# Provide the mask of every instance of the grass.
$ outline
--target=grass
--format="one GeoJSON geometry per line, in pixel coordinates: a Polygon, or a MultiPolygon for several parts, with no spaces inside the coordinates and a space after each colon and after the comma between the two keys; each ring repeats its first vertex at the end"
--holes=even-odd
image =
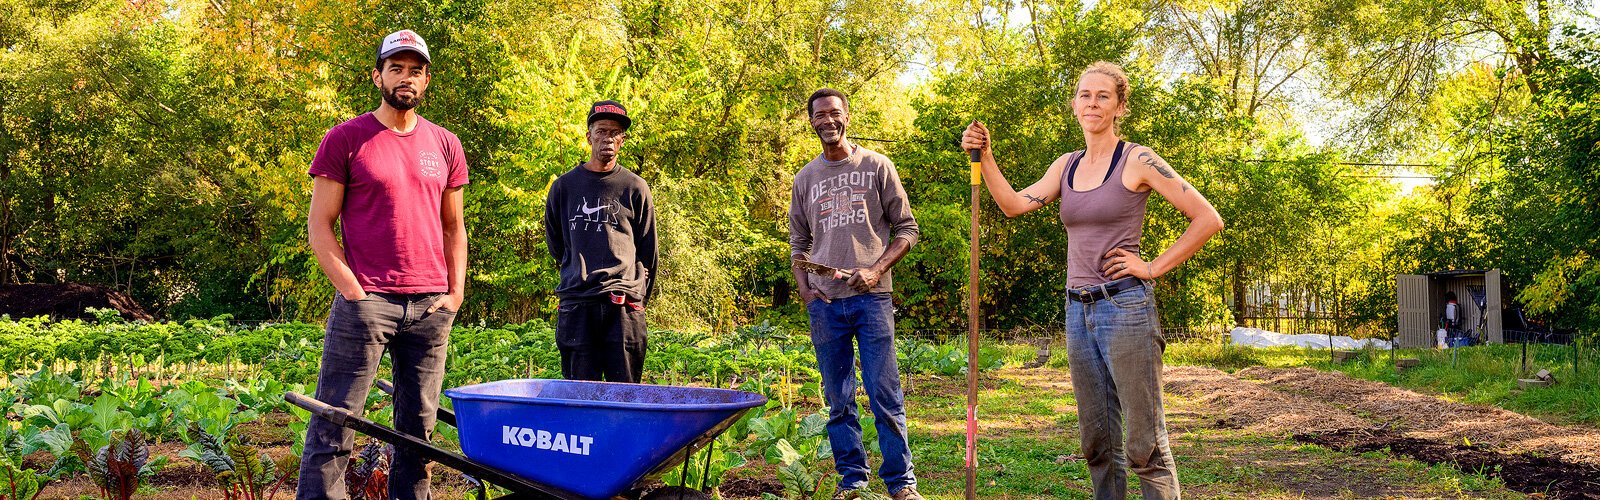
{"type": "MultiPolygon", "coordinates": [[[[979,395],[980,437],[985,445],[979,447],[980,480],[978,496],[984,498],[1029,498],[1048,497],[1067,490],[1060,482],[1041,482],[1036,479],[1045,477],[1080,478],[1087,482],[1087,470],[1080,461],[1057,460],[1078,453],[1075,404],[1069,388],[1027,384],[1011,379],[988,379],[979,395]]],[[[918,390],[907,395],[910,420],[911,441],[923,492],[931,494],[958,494],[964,490],[965,408],[965,379],[949,377],[917,383],[918,390]]]]}

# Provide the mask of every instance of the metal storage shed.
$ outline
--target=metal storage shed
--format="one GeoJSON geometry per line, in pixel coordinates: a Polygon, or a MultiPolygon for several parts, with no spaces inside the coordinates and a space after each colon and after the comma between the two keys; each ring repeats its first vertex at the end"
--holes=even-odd
{"type": "Polygon", "coordinates": [[[1486,318],[1484,329],[1488,343],[1504,343],[1502,326],[1503,292],[1500,269],[1486,270],[1459,270],[1416,275],[1397,275],[1398,329],[1396,340],[1399,347],[1427,347],[1435,345],[1439,320],[1444,313],[1445,291],[1455,292],[1462,314],[1460,326],[1463,330],[1477,330],[1480,318],[1486,318]]]}

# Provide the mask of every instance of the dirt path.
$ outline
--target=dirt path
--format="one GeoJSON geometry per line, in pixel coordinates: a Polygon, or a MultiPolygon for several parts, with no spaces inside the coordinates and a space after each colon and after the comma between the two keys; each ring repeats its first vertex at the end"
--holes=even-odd
{"type": "Polygon", "coordinates": [[[1306,368],[1276,369],[1254,367],[1237,372],[1240,378],[1256,380],[1278,392],[1297,395],[1314,402],[1342,406],[1352,412],[1366,416],[1375,423],[1401,431],[1405,436],[1451,443],[1471,442],[1493,446],[1504,452],[1537,452],[1568,461],[1600,465],[1600,430],[1576,426],[1559,426],[1513,412],[1493,407],[1458,403],[1372,381],[1353,378],[1343,374],[1306,368]]]}
{"type": "MultiPolygon", "coordinates": [[[[1283,369],[1249,368],[1232,375],[1204,367],[1170,367],[1165,374],[1167,391],[1213,407],[1226,415],[1218,424],[1278,435],[1293,434],[1293,439],[1365,457],[1375,452],[1417,460],[1429,464],[1447,464],[1464,471],[1476,471],[1499,480],[1516,491],[1557,499],[1600,499],[1599,433],[1590,428],[1558,426],[1498,408],[1463,404],[1337,373],[1304,368],[1283,369]]],[[[1355,492],[1356,496],[1376,495],[1377,491],[1355,492]]],[[[1303,479],[1303,474],[1285,480],[1303,479]]]]}

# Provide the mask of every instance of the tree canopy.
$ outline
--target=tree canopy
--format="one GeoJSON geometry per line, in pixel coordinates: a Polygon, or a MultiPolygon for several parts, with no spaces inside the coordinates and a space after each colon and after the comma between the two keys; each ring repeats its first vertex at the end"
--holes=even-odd
{"type": "MultiPolygon", "coordinates": [[[[1264,296],[1294,303],[1295,313],[1326,314],[1347,328],[1393,325],[1395,274],[1465,268],[1502,268],[1526,308],[1568,328],[1600,329],[1600,151],[1600,42],[1577,3],[1541,0],[1374,1],[878,0],[568,2],[547,0],[300,1],[0,0],[0,180],[0,284],[79,281],[112,284],[163,316],[311,320],[325,315],[333,290],[314,263],[305,235],[310,160],[327,129],[378,105],[369,75],[378,39],[395,29],[415,29],[433,49],[433,82],[419,113],[461,137],[473,176],[466,192],[471,251],[464,321],[511,322],[554,317],[556,270],[545,249],[540,219],[550,180],[586,158],[583,118],[588,102],[608,98],[625,102],[636,119],[620,162],[644,177],[656,192],[663,260],[653,326],[713,330],[800,315],[788,270],[786,212],[792,175],[821,150],[804,120],[805,96],[823,86],[851,95],[852,137],[896,161],[924,235],[895,273],[902,327],[936,332],[964,327],[967,234],[966,163],[956,138],[974,118],[991,124],[1001,165],[1014,184],[1032,183],[1056,157],[1084,146],[1069,104],[1080,71],[1094,60],[1116,61],[1130,72],[1132,87],[1124,138],[1154,148],[1215,204],[1229,228],[1190,262],[1157,282],[1165,326],[1193,328],[1236,323],[1264,296]],[[1395,176],[1431,180],[1403,190],[1395,176]]],[[[1051,327],[1060,322],[1067,239],[1051,209],[1010,220],[985,201],[981,301],[987,328],[1051,327]]],[[[1147,259],[1176,239],[1188,222],[1165,201],[1153,201],[1143,241],[1147,259]]]]}

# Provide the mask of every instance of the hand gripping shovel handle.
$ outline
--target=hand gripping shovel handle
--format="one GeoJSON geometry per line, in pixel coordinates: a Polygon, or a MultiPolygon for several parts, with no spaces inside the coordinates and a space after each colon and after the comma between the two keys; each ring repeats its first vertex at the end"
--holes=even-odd
{"type": "Polygon", "coordinates": [[[797,258],[792,263],[808,273],[840,280],[848,280],[854,276],[854,271],[847,271],[820,264],[797,258]]]}

